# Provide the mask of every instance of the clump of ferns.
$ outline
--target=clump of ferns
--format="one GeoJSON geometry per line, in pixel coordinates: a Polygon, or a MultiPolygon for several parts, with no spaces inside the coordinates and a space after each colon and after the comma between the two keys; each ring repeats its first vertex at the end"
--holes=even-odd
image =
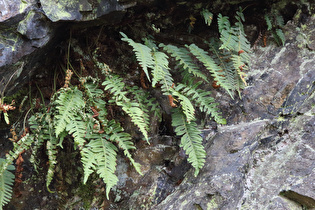
{"type": "MultiPolygon", "coordinates": [[[[211,97],[211,93],[200,88],[203,83],[209,83],[209,78],[206,76],[209,72],[215,81],[217,86],[221,86],[233,99],[235,90],[241,98],[241,90],[247,85],[245,79],[245,72],[248,68],[249,62],[250,45],[244,32],[243,23],[245,20],[241,7],[235,16],[236,22],[234,25],[230,25],[229,17],[218,14],[218,27],[221,38],[206,42],[210,49],[205,50],[193,44],[183,46],[167,45],[161,43],[158,45],[152,40],[148,39],[144,39],[144,44],[136,42],[129,38],[121,31],[122,39],[132,46],[136,56],[136,58],[152,87],[156,89],[158,84],[162,93],[169,98],[170,107],[173,107],[172,122],[176,134],[181,137],[181,141],[180,145],[185,151],[188,156],[188,160],[194,168],[196,177],[205,162],[206,153],[202,143],[202,139],[195,120],[195,109],[199,109],[202,112],[213,117],[215,121],[221,124],[226,123],[218,109],[218,103],[211,97]],[[174,80],[174,74],[179,74],[171,69],[169,62],[170,58],[174,58],[181,65],[182,80],[178,82],[174,80]],[[203,64],[205,71],[201,70],[192,59],[196,59],[203,64]]],[[[202,13],[205,20],[206,24],[211,25],[213,15],[205,9],[202,13]]]]}
{"type": "MultiPolygon", "coordinates": [[[[67,136],[71,135],[73,140],[74,148],[80,151],[84,174],[82,183],[86,183],[92,173],[97,173],[106,185],[106,196],[109,197],[110,189],[117,184],[118,178],[115,174],[118,148],[122,150],[137,172],[141,174],[141,166],[132,157],[131,150],[136,149],[130,134],[125,132],[120,123],[114,119],[110,119],[107,107],[114,105],[120,107],[142,134],[144,139],[149,142],[150,112],[156,115],[160,110],[159,106],[149,92],[136,86],[131,87],[127,85],[121,77],[113,73],[107,65],[98,65],[105,78],[102,82],[97,78],[88,77],[80,78],[81,84],[77,86],[71,86],[72,71],[68,70],[64,86],[52,96],[50,105],[42,108],[42,112],[36,112],[29,120],[31,131],[24,136],[0,165],[0,177],[4,177],[11,164],[23,150],[32,147],[34,156],[41,146],[45,146],[49,161],[46,182],[48,190],[53,178],[57,162],[58,150],[62,148],[67,136]]],[[[202,143],[201,133],[197,126],[195,114],[197,109],[212,117],[218,123],[225,124],[226,122],[218,108],[219,104],[215,101],[210,92],[202,89],[202,85],[210,82],[206,72],[211,74],[215,81],[233,97],[236,90],[239,94],[246,85],[244,70],[248,69],[250,47],[244,33],[243,26],[244,17],[241,10],[237,12],[235,25],[231,25],[228,17],[218,14],[218,21],[220,37],[214,42],[208,41],[209,49],[205,50],[193,44],[183,46],[167,45],[161,43],[157,45],[154,41],[146,39],[144,44],[135,42],[122,33],[122,40],[127,42],[133,47],[136,57],[152,87],[157,88],[169,99],[169,103],[172,108],[172,124],[175,128],[175,132],[181,139],[180,145],[185,151],[188,156],[188,160],[194,168],[196,177],[205,162],[206,153],[202,143]],[[178,74],[170,69],[169,61],[171,56],[181,65],[182,81],[175,81],[173,74],[178,74]],[[199,68],[192,60],[194,58],[204,65],[204,71],[199,68]]],[[[203,15],[207,24],[211,24],[212,16],[210,12],[204,10],[203,15]]],[[[6,191],[8,195],[10,187],[6,187],[6,191]]]]}
{"type": "Polygon", "coordinates": [[[285,42],[286,39],[282,29],[284,26],[284,20],[282,15],[277,11],[273,11],[272,13],[267,14],[266,13],[264,17],[266,22],[267,27],[267,31],[269,31],[271,32],[274,39],[279,46],[282,45],[284,46],[285,42]]]}

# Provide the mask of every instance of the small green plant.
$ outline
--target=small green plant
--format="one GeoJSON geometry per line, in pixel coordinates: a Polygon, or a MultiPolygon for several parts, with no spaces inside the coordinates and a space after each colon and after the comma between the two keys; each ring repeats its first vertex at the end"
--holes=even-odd
{"type": "MultiPolygon", "coordinates": [[[[74,148],[80,151],[84,173],[82,182],[86,183],[92,173],[97,173],[106,185],[106,195],[108,199],[112,187],[117,184],[119,178],[115,175],[117,154],[118,150],[122,150],[138,173],[142,175],[140,164],[133,159],[131,151],[136,149],[130,134],[125,132],[118,119],[114,119],[108,112],[108,108],[115,107],[122,110],[122,117],[129,118],[142,134],[144,139],[149,142],[150,112],[156,115],[160,110],[155,98],[148,91],[137,86],[130,86],[126,84],[123,78],[116,74],[105,64],[96,62],[97,66],[102,72],[102,77],[79,77],[81,85],[71,85],[72,71],[68,70],[64,86],[52,96],[50,104],[37,111],[29,119],[31,132],[22,137],[18,142],[14,142],[14,149],[7,154],[6,159],[1,161],[0,170],[0,175],[5,186],[6,200],[0,202],[2,206],[8,201],[12,179],[7,171],[12,169],[11,165],[21,152],[32,147],[34,157],[39,149],[45,146],[49,162],[46,178],[46,186],[49,191],[54,175],[57,161],[58,151],[63,148],[63,142],[68,139],[73,142],[74,148]]],[[[188,156],[188,160],[194,168],[196,177],[205,163],[206,153],[202,141],[201,133],[197,126],[195,113],[197,108],[220,124],[225,124],[226,122],[218,108],[219,104],[215,101],[210,92],[203,89],[203,84],[208,84],[210,80],[215,80],[233,98],[236,91],[241,97],[241,90],[246,86],[244,70],[248,69],[250,46],[244,34],[243,25],[244,17],[241,10],[236,15],[236,23],[231,25],[227,16],[218,15],[218,22],[220,38],[206,42],[209,48],[203,49],[194,44],[182,46],[166,45],[162,43],[156,44],[154,40],[144,39],[144,43],[138,43],[121,33],[123,41],[127,42],[134,50],[136,57],[152,87],[156,89],[169,98],[172,109],[172,124],[175,129],[175,134],[181,138],[180,145],[185,151],[188,156]],[[181,77],[175,79],[170,63],[171,56],[177,61],[180,67],[181,77]],[[204,65],[202,69],[192,59],[196,59],[204,65]]],[[[203,14],[207,24],[211,25],[212,14],[204,9],[203,14]]]]}
{"type": "MultiPolygon", "coordinates": [[[[198,88],[202,82],[196,82],[194,78],[199,78],[206,82],[210,79],[206,77],[207,71],[218,84],[227,91],[233,99],[235,90],[239,93],[246,85],[244,70],[248,69],[250,45],[245,35],[242,22],[245,21],[241,8],[237,13],[236,18],[237,22],[232,27],[228,17],[219,14],[218,21],[220,40],[212,41],[208,42],[209,48],[209,52],[201,48],[194,44],[187,45],[184,47],[178,47],[170,44],[166,45],[162,43],[158,45],[152,40],[145,39],[143,44],[134,41],[121,32],[122,40],[128,42],[133,48],[138,62],[141,66],[151,84],[154,89],[158,83],[161,87],[161,90],[164,95],[177,101],[179,106],[174,106],[172,100],[170,103],[174,110],[172,117],[172,124],[175,128],[176,135],[181,136],[181,145],[188,156],[188,160],[195,169],[195,176],[197,176],[205,161],[206,153],[202,144],[202,138],[195,122],[195,108],[213,117],[215,121],[221,124],[227,123],[218,110],[218,105],[208,92],[198,88]],[[183,79],[179,82],[174,81],[169,63],[170,58],[166,53],[175,58],[182,67],[183,79]],[[202,71],[192,60],[196,58],[203,64],[206,71],[202,71]]],[[[211,24],[212,14],[205,10],[202,13],[208,25],[211,24]]]]}
{"type": "Polygon", "coordinates": [[[264,17],[267,25],[267,30],[272,32],[272,34],[275,40],[278,45],[283,45],[284,47],[285,41],[285,36],[282,30],[282,29],[284,26],[284,22],[283,18],[278,12],[275,13],[271,15],[266,14],[264,17]]]}
{"type": "MultiPolygon", "coordinates": [[[[12,184],[13,186],[15,176],[14,175],[11,171],[15,170],[15,167],[12,165],[5,165],[6,163],[5,159],[1,158],[0,159],[0,166],[2,169],[2,171],[0,171],[0,204],[5,205],[3,204],[7,204],[10,201],[12,193],[12,184]]],[[[1,206],[0,208],[2,209],[1,206]]]]}

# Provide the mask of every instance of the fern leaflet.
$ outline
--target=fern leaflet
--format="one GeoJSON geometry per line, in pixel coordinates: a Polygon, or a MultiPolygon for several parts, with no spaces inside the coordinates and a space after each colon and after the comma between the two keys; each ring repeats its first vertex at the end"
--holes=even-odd
{"type": "Polygon", "coordinates": [[[188,47],[192,54],[198,58],[211,73],[214,78],[217,82],[217,84],[224,88],[229,94],[233,99],[233,93],[231,90],[233,88],[229,82],[227,81],[226,80],[226,73],[221,67],[217,65],[213,59],[208,55],[208,53],[194,44],[192,44],[188,46],[188,47]]]}
{"type": "Polygon", "coordinates": [[[85,101],[84,103],[82,92],[80,91],[75,87],[74,89],[63,89],[60,94],[56,101],[57,105],[56,109],[58,109],[59,113],[54,117],[56,118],[55,131],[56,136],[57,138],[60,134],[62,132],[66,129],[67,125],[67,124],[72,123],[71,122],[76,114],[77,110],[82,110],[85,105],[85,101]]]}
{"type": "Polygon", "coordinates": [[[183,67],[185,69],[190,73],[197,77],[198,77],[206,81],[208,81],[207,78],[198,68],[193,62],[191,57],[189,56],[189,52],[187,49],[183,48],[179,48],[173,45],[167,45],[161,44],[158,46],[163,47],[164,50],[171,54],[183,67]]]}
{"type": "Polygon", "coordinates": [[[150,67],[154,66],[154,62],[152,56],[151,57],[152,52],[150,48],[147,46],[140,43],[137,43],[127,37],[124,33],[120,32],[120,33],[123,37],[122,40],[128,42],[130,46],[132,46],[135,53],[138,61],[146,75],[149,81],[151,81],[150,78],[148,70],[148,67],[150,67]]]}
{"type": "Polygon", "coordinates": [[[175,90],[184,94],[192,101],[195,101],[196,105],[199,107],[200,111],[205,112],[210,115],[214,117],[215,121],[221,124],[226,124],[226,120],[222,118],[221,114],[218,110],[217,105],[218,107],[218,103],[214,103],[215,99],[210,96],[210,92],[202,90],[203,89],[196,89],[200,84],[200,82],[192,87],[187,87],[186,85],[182,84],[178,84],[175,89],[175,90]]]}
{"type": "Polygon", "coordinates": [[[209,11],[207,9],[203,9],[201,12],[201,14],[204,18],[206,24],[209,26],[211,25],[213,18],[213,14],[209,11]]]}
{"type": "Polygon", "coordinates": [[[162,85],[162,90],[164,90],[164,92],[168,92],[173,83],[173,79],[172,76],[169,71],[167,55],[165,53],[161,52],[154,52],[153,54],[154,64],[152,73],[153,77],[152,82],[152,87],[155,87],[156,84],[160,82],[162,85]]]}
{"type": "Polygon", "coordinates": [[[49,161],[49,165],[46,177],[46,186],[48,191],[51,192],[52,192],[49,188],[49,186],[53,178],[55,171],[55,166],[57,163],[57,146],[58,140],[56,137],[52,136],[51,137],[50,141],[47,141],[46,145],[47,153],[49,161]]]}
{"type": "Polygon", "coordinates": [[[182,94],[174,89],[171,93],[172,95],[178,97],[182,109],[184,114],[185,114],[188,124],[189,123],[193,120],[195,119],[195,111],[194,107],[189,99],[183,94],[182,94]]]}
{"type": "Polygon", "coordinates": [[[137,149],[136,148],[131,140],[131,138],[130,134],[123,132],[123,128],[117,123],[113,120],[112,121],[111,120],[107,126],[106,133],[106,134],[110,135],[110,140],[117,143],[120,149],[121,149],[124,151],[124,155],[128,158],[136,170],[139,174],[143,175],[140,168],[141,165],[139,163],[135,162],[130,153],[129,150],[133,149],[137,149]]]}
{"type": "Polygon", "coordinates": [[[117,105],[122,107],[123,111],[128,114],[131,118],[132,122],[137,126],[144,136],[147,141],[148,141],[148,130],[147,132],[148,125],[145,123],[149,121],[146,120],[146,114],[140,107],[139,103],[134,102],[130,102],[130,99],[126,97],[127,92],[123,91],[124,87],[124,82],[123,84],[122,79],[117,76],[113,76],[111,77],[107,77],[105,81],[101,84],[105,86],[105,90],[109,90],[115,97],[115,100],[113,100],[117,105]]]}
{"type": "Polygon", "coordinates": [[[8,203],[9,203],[10,200],[12,195],[12,187],[14,182],[15,176],[11,171],[16,169],[15,168],[13,165],[7,165],[5,168],[4,165],[6,161],[6,160],[2,158],[0,158],[0,166],[1,170],[0,177],[0,207],[2,210],[2,206],[3,206],[8,203]]]}
{"type": "Polygon", "coordinates": [[[185,150],[185,152],[188,156],[188,162],[190,162],[195,169],[195,171],[194,175],[197,176],[199,172],[199,171],[203,166],[205,162],[206,154],[205,150],[202,144],[202,137],[200,136],[201,132],[197,129],[197,124],[194,122],[187,123],[186,116],[182,113],[181,113],[179,109],[175,109],[174,113],[172,115],[172,124],[175,128],[175,131],[178,136],[181,136],[181,142],[180,146],[185,150]]]}
{"type": "Polygon", "coordinates": [[[108,141],[103,138],[99,137],[90,141],[82,151],[83,156],[81,160],[82,160],[84,167],[84,182],[85,184],[89,176],[95,169],[98,175],[102,178],[106,185],[106,196],[109,200],[109,193],[111,188],[117,184],[118,180],[117,176],[115,175],[116,165],[117,148],[112,143],[108,141]]]}
{"type": "Polygon", "coordinates": [[[285,41],[286,39],[284,34],[282,30],[280,29],[276,29],[275,34],[274,32],[274,37],[277,43],[280,45],[281,42],[284,47],[285,41]]]}

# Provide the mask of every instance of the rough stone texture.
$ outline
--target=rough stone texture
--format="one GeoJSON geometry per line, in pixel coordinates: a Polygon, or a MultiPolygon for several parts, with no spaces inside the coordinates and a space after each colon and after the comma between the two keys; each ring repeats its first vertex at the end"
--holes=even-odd
{"type": "Polygon", "coordinates": [[[113,11],[119,11],[125,8],[119,4],[117,0],[103,0],[96,3],[92,3],[86,0],[64,0],[58,1],[44,0],[40,0],[41,6],[45,14],[52,22],[61,21],[81,21],[94,20],[97,18],[109,13],[113,11]]]}
{"type": "MultiPolygon", "coordinates": [[[[1,92],[8,82],[7,91],[8,95],[26,82],[34,72],[45,60],[45,56],[56,44],[58,38],[67,33],[62,32],[67,29],[66,21],[75,21],[79,22],[92,21],[102,17],[114,11],[121,11],[129,6],[125,5],[120,5],[117,0],[88,1],[86,0],[59,0],[61,1],[42,0],[38,2],[34,0],[2,0],[0,3],[0,76],[1,79],[0,88],[1,92]]],[[[107,23],[113,23],[121,18],[121,14],[116,14],[107,18],[107,23]]],[[[94,23],[89,22],[88,25],[82,24],[82,27],[92,26],[94,23]]],[[[104,24],[104,21],[97,20],[94,24],[104,24]]]]}
{"type": "Polygon", "coordinates": [[[177,189],[160,204],[155,206],[154,209],[292,209],[315,208],[315,111],[314,107],[315,101],[315,53],[310,47],[314,41],[314,25],[315,17],[308,20],[304,26],[298,27],[294,21],[288,22],[285,28],[287,41],[284,47],[276,47],[271,45],[265,48],[260,48],[255,51],[252,58],[253,62],[249,76],[249,86],[244,91],[242,100],[229,102],[234,108],[226,107],[226,110],[230,109],[228,122],[232,122],[235,124],[220,127],[215,135],[208,136],[206,165],[201,171],[198,177],[194,178],[192,172],[187,173],[185,180],[177,189]]]}

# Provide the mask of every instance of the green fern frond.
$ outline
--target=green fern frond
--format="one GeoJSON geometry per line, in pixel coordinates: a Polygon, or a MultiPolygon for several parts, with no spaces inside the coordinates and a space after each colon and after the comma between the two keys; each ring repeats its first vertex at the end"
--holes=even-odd
{"type": "Polygon", "coordinates": [[[195,119],[195,109],[191,102],[192,101],[183,94],[178,91],[175,90],[177,89],[172,89],[171,95],[172,95],[178,98],[180,104],[184,114],[185,114],[188,123],[189,123],[195,119]]]}
{"type": "Polygon", "coordinates": [[[231,26],[229,21],[229,17],[225,16],[222,16],[220,13],[218,16],[218,25],[219,33],[222,34],[224,30],[225,31],[229,32],[228,31],[230,30],[231,26]]]}
{"type": "MultiPolygon", "coordinates": [[[[250,60],[249,57],[249,53],[251,52],[250,47],[250,42],[246,39],[246,35],[244,32],[244,28],[242,23],[245,19],[243,14],[240,10],[237,14],[236,18],[239,22],[236,22],[234,26],[231,26],[227,18],[221,16],[223,15],[219,15],[219,19],[218,22],[223,25],[222,27],[220,39],[222,43],[219,49],[222,49],[225,54],[229,53],[231,58],[225,59],[227,61],[220,62],[221,66],[223,64],[224,66],[223,71],[224,69],[227,84],[231,84],[230,85],[231,90],[235,90],[240,94],[240,90],[246,86],[246,82],[244,78],[245,76],[244,70],[246,70],[250,60]],[[233,68],[229,68],[230,59],[233,64],[233,68]],[[225,49],[228,52],[224,52],[225,49]]],[[[229,88],[223,86],[226,90],[229,88]]],[[[228,91],[231,94],[232,93],[228,91]]]]}
{"type": "Polygon", "coordinates": [[[123,111],[131,117],[131,121],[137,126],[144,136],[147,141],[148,141],[148,133],[147,129],[148,129],[146,113],[141,109],[139,103],[133,102],[131,102],[129,98],[126,97],[127,91],[123,91],[124,87],[124,82],[123,84],[122,79],[117,76],[113,76],[111,77],[107,77],[105,81],[101,84],[105,86],[105,90],[109,90],[111,94],[113,94],[115,97],[113,101],[119,106],[122,107],[123,111]]]}
{"type": "Polygon", "coordinates": [[[96,98],[101,97],[103,93],[103,90],[99,89],[98,86],[99,86],[97,82],[98,81],[86,81],[90,79],[88,78],[83,78],[80,80],[84,80],[85,81],[84,85],[85,91],[86,96],[87,94],[88,101],[92,101],[96,98]]]}
{"type": "Polygon", "coordinates": [[[30,147],[33,142],[33,135],[27,134],[19,140],[18,143],[15,143],[14,141],[13,146],[14,148],[6,154],[6,158],[0,169],[0,174],[2,174],[4,170],[6,170],[9,165],[13,163],[14,160],[18,158],[19,154],[26,150],[30,147]]]}
{"type": "Polygon", "coordinates": [[[111,188],[117,184],[118,180],[117,176],[115,175],[116,165],[117,148],[112,143],[100,137],[90,141],[82,151],[82,161],[84,168],[84,183],[86,183],[89,175],[95,170],[103,180],[106,185],[106,196],[109,200],[109,193],[111,188]]]}
{"type": "Polygon", "coordinates": [[[9,202],[12,196],[12,189],[15,177],[15,176],[11,171],[15,170],[15,168],[13,165],[9,165],[5,166],[3,165],[6,165],[6,160],[2,158],[0,158],[0,166],[1,170],[0,177],[0,207],[2,210],[2,206],[3,206],[9,202]]]}
{"type": "Polygon", "coordinates": [[[60,133],[64,131],[69,123],[73,120],[77,112],[77,110],[82,110],[85,105],[82,92],[77,89],[77,87],[73,88],[75,89],[64,89],[60,91],[60,94],[57,99],[56,102],[57,105],[56,108],[58,112],[55,117],[56,121],[55,126],[55,132],[57,138],[60,134],[60,133]]]}
{"type": "Polygon", "coordinates": [[[197,124],[194,122],[187,123],[187,120],[184,114],[178,109],[174,109],[174,113],[172,115],[172,124],[175,128],[175,133],[179,136],[181,136],[181,141],[180,145],[188,156],[188,162],[190,162],[195,169],[195,171],[194,175],[197,176],[199,172],[199,170],[203,167],[205,162],[206,154],[205,150],[202,144],[202,137],[200,136],[201,132],[197,129],[197,124]]]}
{"type": "Polygon", "coordinates": [[[281,28],[284,27],[284,20],[282,16],[277,12],[275,12],[271,17],[267,14],[264,16],[265,18],[266,23],[268,28],[267,29],[267,30],[272,31],[273,37],[278,45],[281,45],[281,43],[284,47],[285,41],[285,36],[281,28]],[[272,21],[271,19],[272,16],[272,21]]]}
{"type": "Polygon", "coordinates": [[[244,28],[242,23],[244,20],[244,16],[242,12],[237,12],[237,16],[235,18],[238,20],[233,27],[231,26],[227,17],[223,17],[222,15],[219,15],[218,19],[219,27],[220,29],[220,24],[222,24],[222,28],[220,31],[220,39],[222,43],[220,49],[227,49],[232,51],[238,53],[242,50],[244,51],[242,56],[244,56],[244,52],[245,54],[250,52],[250,44],[248,40],[246,39],[246,35],[244,32],[244,28]]]}
{"type": "Polygon", "coordinates": [[[192,74],[196,77],[198,77],[206,81],[208,81],[206,76],[202,73],[196,65],[196,64],[193,63],[192,59],[189,55],[190,53],[187,49],[183,48],[179,48],[173,45],[168,45],[160,44],[159,46],[161,47],[168,53],[178,61],[183,67],[186,70],[191,74],[192,74]]]}
{"type": "Polygon", "coordinates": [[[278,14],[276,14],[275,19],[276,21],[276,25],[280,27],[283,27],[284,25],[284,20],[282,15],[278,14]]]}
{"type": "Polygon", "coordinates": [[[4,159],[0,158],[0,206],[2,206],[10,201],[12,190],[11,184],[12,185],[13,184],[15,176],[9,171],[7,170],[13,170],[15,169],[13,165],[11,165],[15,159],[17,159],[20,153],[29,148],[33,142],[33,136],[29,134],[27,134],[19,140],[18,143],[13,143],[14,148],[7,154],[6,155],[6,159],[4,159]]]}
{"type": "Polygon", "coordinates": [[[215,100],[214,98],[210,96],[210,92],[202,90],[203,89],[197,89],[197,88],[200,84],[201,83],[197,83],[194,87],[187,87],[186,85],[182,84],[178,84],[175,88],[175,90],[184,94],[199,107],[200,111],[204,112],[214,117],[215,121],[221,124],[226,124],[226,120],[221,117],[222,113],[220,113],[218,108],[217,108],[219,104],[214,102],[215,100]]]}
{"type": "Polygon", "coordinates": [[[162,89],[167,92],[172,85],[173,83],[173,78],[170,72],[169,73],[168,61],[168,57],[165,53],[161,52],[154,52],[153,54],[154,64],[152,73],[153,77],[152,82],[152,87],[156,87],[154,86],[158,83],[161,83],[162,85],[162,89]]]}
{"type": "Polygon", "coordinates": [[[211,25],[213,18],[213,14],[209,11],[207,9],[203,9],[201,12],[201,14],[203,17],[205,21],[205,25],[206,23],[209,27],[211,25]]]}
{"type": "Polygon", "coordinates": [[[123,111],[129,115],[131,119],[132,122],[137,126],[144,136],[147,141],[148,141],[148,125],[146,119],[146,113],[140,108],[138,103],[132,103],[126,104],[123,102],[116,102],[117,105],[122,107],[123,111]]]}
{"type": "Polygon", "coordinates": [[[280,42],[284,47],[285,41],[286,39],[284,34],[282,30],[283,29],[276,29],[275,34],[274,32],[274,37],[278,44],[280,45],[280,42]]]}
{"type": "Polygon", "coordinates": [[[101,84],[106,87],[104,89],[104,90],[108,90],[115,96],[115,100],[122,101],[126,102],[126,103],[130,102],[130,99],[125,95],[127,95],[127,91],[123,90],[125,89],[125,83],[124,83],[122,78],[121,78],[117,75],[111,75],[110,77],[106,77],[105,81],[101,84]]]}
{"type": "Polygon", "coordinates": [[[83,145],[84,145],[86,141],[84,137],[85,136],[88,125],[87,124],[83,119],[81,116],[74,116],[74,117],[71,122],[71,123],[66,126],[66,130],[74,139],[75,145],[79,146],[80,149],[83,145]]]}
{"type": "Polygon", "coordinates": [[[152,50],[147,46],[140,43],[137,43],[127,37],[124,33],[120,32],[120,34],[123,36],[122,40],[128,42],[130,46],[134,47],[133,48],[134,53],[135,52],[137,60],[141,66],[147,77],[149,81],[151,81],[150,78],[148,68],[154,66],[154,63],[152,55],[152,50]]]}
{"type": "Polygon", "coordinates": [[[198,58],[198,60],[200,60],[206,68],[207,70],[211,72],[211,74],[217,82],[218,86],[219,85],[227,91],[232,98],[233,98],[233,92],[232,92],[234,89],[233,85],[227,81],[226,74],[228,73],[222,69],[222,67],[217,65],[215,61],[208,55],[208,53],[194,44],[192,44],[188,46],[188,47],[192,54],[198,58]]]}
{"type": "Polygon", "coordinates": [[[46,186],[48,191],[51,192],[52,192],[49,188],[49,186],[54,176],[55,172],[55,167],[57,163],[57,156],[58,150],[57,152],[58,142],[59,142],[57,138],[52,135],[50,141],[47,141],[46,146],[46,151],[48,156],[49,164],[47,173],[46,178],[46,186]]]}
{"type": "MultiPolygon", "coordinates": [[[[128,88],[128,91],[134,95],[134,100],[139,104],[139,108],[143,111],[143,115],[146,126],[150,124],[149,111],[149,104],[152,105],[153,98],[149,99],[149,95],[148,92],[143,91],[143,90],[138,88],[138,86],[134,86],[130,88],[128,88]]],[[[158,110],[154,110],[152,111],[156,111],[158,110]]],[[[146,129],[149,129],[149,125],[148,128],[146,129]]],[[[156,112],[155,114],[157,114],[156,112]]]]}
{"type": "Polygon", "coordinates": [[[272,23],[272,22],[269,15],[265,14],[265,16],[264,16],[267,26],[267,30],[271,30],[273,26],[272,23]]]}
{"type": "Polygon", "coordinates": [[[130,134],[123,132],[123,128],[120,126],[121,125],[113,120],[108,123],[108,124],[105,131],[107,135],[111,136],[110,137],[110,140],[117,143],[120,149],[121,149],[124,151],[124,155],[128,158],[136,170],[139,174],[143,175],[141,171],[141,166],[139,163],[135,162],[129,150],[136,149],[136,148],[131,140],[132,140],[130,134]]]}

